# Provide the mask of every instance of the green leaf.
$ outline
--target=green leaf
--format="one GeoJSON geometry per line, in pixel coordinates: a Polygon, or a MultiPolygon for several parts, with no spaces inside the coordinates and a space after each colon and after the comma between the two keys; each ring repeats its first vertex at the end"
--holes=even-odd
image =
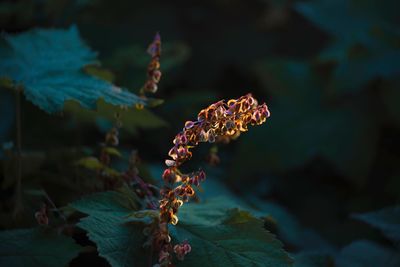
{"type": "Polygon", "coordinates": [[[26,189],[22,191],[25,191],[23,192],[29,195],[36,196],[47,196],[47,193],[42,189],[26,189]]]}
{"type": "MultiPolygon", "coordinates": [[[[217,206],[212,208],[213,212],[218,212],[221,208],[223,213],[228,208],[233,206],[240,207],[250,212],[256,217],[264,220],[264,228],[278,235],[278,238],[286,244],[300,248],[310,250],[317,249],[331,252],[335,249],[312,229],[304,228],[290,212],[290,211],[278,204],[270,201],[263,200],[255,196],[253,191],[247,196],[240,197],[229,190],[228,186],[217,179],[208,175],[206,180],[202,184],[203,192],[199,192],[198,196],[203,200],[211,199],[213,203],[221,203],[217,206]]],[[[200,214],[202,211],[196,211],[195,214],[200,214]]],[[[157,175],[161,178],[161,173],[157,175]]]]}
{"type": "Polygon", "coordinates": [[[92,170],[99,170],[105,168],[105,166],[100,162],[98,158],[94,157],[86,157],[77,161],[76,164],[85,168],[92,170]]]}
{"type": "Polygon", "coordinates": [[[131,189],[127,187],[123,187],[116,191],[111,191],[100,193],[93,194],[72,203],[71,206],[77,210],[83,213],[90,215],[95,215],[99,213],[107,214],[112,213],[115,215],[127,216],[132,212],[137,210],[139,206],[139,199],[137,195],[133,193],[131,189]]]}
{"type": "Polygon", "coordinates": [[[302,252],[297,254],[293,257],[295,258],[295,262],[294,267],[334,267],[335,265],[334,260],[331,255],[327,253],[315,252],[302,252]]]}
{"type": "Polygon", "coordinates": [[[337,256],[335,260],[336,264],[335,266],[342,267],[375,267],[377,266],[394,267],[400,266],[400,258],[399,253],[395,251],[384,247],[380,245],[370,241],[364,240],[359,240],[353,242],[347,246],[343,248],[337,256]]]}
{"type": "Polygon", "coordinates": [[[315,1],[299,2],[294,5],[295,9],[304,16],[319,27],[331,34],[338,39],[347,43],[357,42],[370,43],[374,28],[381,28],[384,30],[396,32],[395,28],[391,28],[387,20],[387,16],[382,12],[378,12],[377,6],[391,6],[375,0],[374,11],[370,12],[366,12],[366,7],[362,5],[362,1],[350,0],[338,0],[334,1],[326,0],[315,1]]]}
{"type": "Polygon", "coordinates": [[[119,120],[122,124],[123,129],[127,131],[132,134],[137,134],[138,129],[155,129],[167,126],[168,124],[162,119],[149,110],[147,109],[143,109],[139,110],[135,108],[130,108],[128,109],[117,106],[110,105],[103,100],[99,100],[97,103],[97,110],[86,110],[81,107],[76,103],[72,101],[67,101],[65,105],[65,109],[67,113],[73,114],[73,117],[79,121],[85,123],[94,123],[98,119],[105,119],[106,121],[113,122],[115,121],[115,115],[118,114],[119,116],[119,120]]]}
{"type": "Polygon", "coordinates": [[[179,213],[180,222],[171,230],[172,237],[180,243],[187,239],[193,249],[178,266],[264,266],[272,266],[276,267],[292,265],[292,260],[282,248],[282,243],[275,238],[276,237],[263,228],[263,221],[254,217],[248,212],[238,209],[237,206],[225,198],[218,198],[201,204],[188,204],[183,206],[179,213]]]}
{"type": "Polygon", "coordinates": [[[80,246],[77,245],[72,238],[57,234],[56,232],[48,229],[36,228],[30,229],[23,229],[4,231],[0,232],[0,266],[27,267],[52,267],[67,266],[70,260],[77,256],[80,250],[80,246]]]}
{"type": "Polygon", "coordinates": [[[323,61],[336,62],[337,65],[333,72],[332,87],[335,92],[343,93],[356,92],[362,89],[370,81],[379,77],[387,78],[398,74],[400,66],[400,55],[397,46],[400,35],[397,27],[388,23],[386,14],[381,9],[382,6],[391,6],[382,2],[374,1],[373,8],[366,6],[360,1],[337,0],[337,1],[324,0],[318,1],[310,1],[295,4],[296,10],[302,14],[319,27],[334,36],[333,44],[328,47],[319,55],[319,59],[323,61]]]}
{"type": "Polygon", "coordinates": [[[86,66],[97,63],[96,54],[81,40],[77,27],[73,26],[66,30],[59,30],[37,29],[17,35],[6,35],[5,39],[9,47],[0,49],[7,51],[0,51],[6,55],[0,63],[0,77],[10,77],[17,86],[23,86],[26,98],[42,109],[50,113],[61,111],[66,100],[74,100],[78,102],[85,108],[95,108],[97,99],[103,98],[105,102],[113,105],[132,106],[137,103],[145,103],[142,99],[132,93],[101,79],[85,74],[81,69],[86,66]]]}
{"type": "Polygon", "coordinates": [[[120,152],[114,147],[108,147],[104,148],[104,151],[108,154],[114,156],[120,157],[121,158],[122,156],[120,152]]]}
{"type": "Polygon", "coordinates": [[[88,217],[81,219],[78,226],[87,231],[89,239],[96,243],[98,249],[99,255],[105,258],[114,267],[125,267],[144,266],[148,259],[147,251],[142,247],[146,240],[146,238],[143,233],[143,224],[138,220],[132,220],[132,213],[136,211],[138,207],[138,198],[129,188],[125,188],[117,192],[113,191],[95,194],[84,198],[71,204],[72,207],[81,212],[88,214],[88,217]]]}
{"type": "Polygon", "coordinates": [[[276,227],[278,233],[280,238],[285,241],[291,244],[301,247],[306,246],[305,237],[306,233],[307,233],[306,229],[303,229],[295,217],[287,210],[281,206],[277,204],[270,202],[266,202],[256,198],[247,198],[248,205],[254,210],[253,213],[265,219],[267,223],[271,223],[274,228],[276,227]]]}
{"type": "Polygon", "coordinates": [[[356,219],[360,220],[382,231],[385,236],[396,243],[400,243],[400,206],[393,206],[395,207],[390,207],[382,209],[377,211],[359,214],[353,214],[352,217],[356,219]]]}

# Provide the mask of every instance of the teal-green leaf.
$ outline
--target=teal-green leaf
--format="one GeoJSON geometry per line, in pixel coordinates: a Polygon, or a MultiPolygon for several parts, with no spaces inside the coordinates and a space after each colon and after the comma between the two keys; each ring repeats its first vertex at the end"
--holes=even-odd
{"type": "Polygon", "coordinates": [[[382,7],[390,7],[393,3],[387,5],[381,1],[363,1],[372,3],[366,5],[361,1],[355,1],[339,0],[335,1],[325,0],[295,3],[295,9],[319,27],[331,34],[334,38],[333,43],[326,48],[319,56],[319,60],[338,63],[333,72],[332,83],[332,88],[335,92],[342,93],[351,93],[360,91],[370,81],[377,78],[384,78],[391,77],[399,73],[400,63],[399,64],[400,54],[398,51],[397,45],[400,35],[396,25],[391,25],[388,20],[387,16],[382,7]],[[370,6],[374,6],[372,12],[370,6]]]}
{"type": "Polygon", "coordinates": [[[61,111],[66,100],[74,100],[80,103],[84,108],[95,108],[97,99],[103,98],[105,102],[114,105],[131,106],[137,103],[144,103],[142,99],[130,92],[98,78],[86,74],[81,70],[85,66],[98,63],[96,57],[96,53],[89,48],[81,39],[76,27],[72,26],[68,29],[36,29],[16,35],[6,35],[5,40],[8,46],[0,48],[0,53],[5,55],[0,62],[0,77],[8,77],[12,79],[15,85],[23,86],[25,95],[27,99],[42,109],[50,113],[61,111]]]}
{"type": "Polygon", "coordinates": [[[301,252],[299,253],[294,255],[294,263],[295,261],[294,267],[333,267],[335,266],[333,257],[327,253],[323,252],[316,252],[312,251],[314,252],[301,252]]]}
{"type": "Polygon", "coordinates": [[[61,235],[49,229],[39,228],[33,228],[31,229],[21,229],[4,231],[0,232],[0,266],[25,267],[52,267],[67,266],[70,260],[77,256],[80,250],[80,246],[76,244],[72,238],[61,235]]]}
{"type": "Polygon", "coordinates": [[[346,246],[342,249],[335,259],[335,266],[340,267],[375,267],[377,266],[394,267],[400,266],[400,257],[398,252],[375,243],[367,240],[357,240],[346,246]]]}
{"type": "Polygon", "coordinates": [[[222,266],[239,266],[243,267],[252,266],[261,266],[266,267],[271,266],[275,267],[292,266],[292,260],[282,248],[282,243],[275,238],[276,237],[263,228],[263,221],[256,218],[246,211],[242,210],[225,198],[217,198],[201,204],[188,204],[183,206],[179,213],[180,222],[170,231],[174,241],[181,242],[187,239],[192,248],[191,252],[186,256],[184,261],[178,263],[178,266],[192,267],[201,266],[217,267],[222,266]]]}
{"type": "Polygon", "coordinates": [[[382,231],[385,236],[396,243],[400,243],[400,206],[396,206],[392,207],[389,207],[376,211],[365,213],[357,214],[353,214],[352,217],[359,220],[364,222],[382,231]]]}
{"type": "Polygon", "coordinates": [[[87,232],[89,239],[96,243],[99,255],[105,258],[114,267],[143,267],[150,257],[142,246],[146,242],[146,238],[143,233],[143,224],[139,221],[133,221],[130,217],[133,212],[137,210],[136,195],[127,188],[122,191],[114,192],[114,191],[99,193],[89,196],[71,204],[72,207],[80,211],[89,215],[81,220],[77,225],[87,232]]]}
{"type": "Polygon", "coordinates": [[[72,203],[71,206],[77,210],[83,213],[90,215],[95,215],[99,213],[108,214],[121,215],[121,217],[127,216],[132,212],[138,209],[138,205],[139,199],[135,193],[131,191],[128,187],[123,187],[116,191],[110,191],[99,193],[92,194],[85,197],[72,203]]]}

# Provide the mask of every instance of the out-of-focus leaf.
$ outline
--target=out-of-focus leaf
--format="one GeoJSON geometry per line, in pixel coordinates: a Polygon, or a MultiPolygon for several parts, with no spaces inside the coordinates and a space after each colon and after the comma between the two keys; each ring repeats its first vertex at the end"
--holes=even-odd
{"type": "Polygon", "coordinates": [[[98,158],[94,157],[85,157],[87,158],[83,158],[77,161],[76,164],[85,168],[92,170],[99,170],[104,168],[105,166],[100,162],[98,158]]]}
{"type": "Polygon", "coordinates": [[[326,253],[314,252],[300,252],[302,253],[295,254],[294,257],[294,263],[295,261],[294,267],[334,267],[335,265],[334,260],[332,256],[326,253]]]}
{"type": "Polygon", "coordinates": [[[377,211],[359,214],[353,214],[352,217],[356,219],[360,220],[371,225],[372,226],[381,230],[386,237],[396,243],[400,243],[400,206],[393,206],[395,207],[390,207],[382,209],[377,211]]]}
{"type": "Polygon", "coordinates": [[[192,250],[185,258],[184,262],[180,262],[178,266],[276,266],[292,266],[292,260],[282,248],[282,244],[271,234],[263,228],[263,221],[254,217],[248,212],[238,209],[227,199],[216,199],[200,204],[188,204],[182,207],[179,213],[180,220],[172,232],[173,238],[179,242],[186,240],[191,244],[192,250]]]}
{"type": "Polygon", "coordinates": [[[314,23],[331,34],[335,37],[334,43],[321,53],[319,59],[325,61],[331,61],[338,62],[333,74],[332,89],[336,92],[344,93],[349,92],[354,92],[362,89],[369,81],[379,77],[390,77],[399,73],[400,65],[400,54],[396,46],[400,37],[400,33],[395,26],[390,25],[386,20],[387,16],[379,11],[379,6],[386,5],[386,3],[375,1],[374,12],[366,12],[365,6],[361,2],[341,0],[336,1],[323,0],[304,2],[295,4],[295,9],[305,16],[314,23]]]}
{"type": "Polygon", "coordinates": [[[5,52],[6,56],[0,63],[0,77],[11,77],[16,85],[22,85],[26,98],[47,112],[52,113],[63,110],[65,100],[74,100],[80,103],[84,108],[95,108],[97,99],[103,98],[107,103],[130,107],[138,103],[145,104],[143,99],[106,81],[85,74],[80,70],[85,66],[96,63],[96,53],[86,46],[80,38],[77,27],[73,26],[66,30],[53,30],[37,29],[17,35],[6,35],[5,39],[9,46],[5,52]]]}
{"type": "Polygon", "coordinates": [[[244,197],[239,199],[241,206],[252,212],[256,216],[263,219],[265,228],[272,231],[278,235],[279,239],[291,245],[303,249],[303,251],[312,251],[317,249],[322,252],[333,252],[335,249],[330,243],[325,240],[317,233],[314,230],[303,227],[299,222],[295,216],[291,214],[289,210],[278,204],[270,201],[266,201],[253,196],[244,197]]]}
{"type": "Polygon", "coordinates": [[[118,113],[118,119],[122,124],[123,129],[127,130],[130,134],[136,134],[139,129],[153,129],[167,126],[167,123],[148,109],[143,109],[139,110],[135,108],[123,108],[116,106],[111,105],[100,99],[97,103],[97,110],[86,110],[80,107],[76,102],[70,101],[66,102],[65,107],[66,112],[73,114],[73,117],[82,122],[89,123],[94,123],[98,119],[104,119],[109,122],[115,122],[116,118],[115,118],[118,113]]]}
{"type": "Polygon", "coordinates": [[[156,107],[164,103],[164,100],[163,99],[155,98],[147,98],[146,101],[147,99],[147,103],[148,107],[156,107]]]}
{"type": "Polygon", "coordinates": [[[34,229],[23,229],[4,231],[0,232],[0,266],[27,267],[52,267],[67,266],[69,261],[78,255],[80,248],[74,241],[72,238],[57,234],[56,232],[46,229],[32,228],[34,229]]]}
{"type": "Polygon", "coordinates": [[[29,195],[36,196],[45,196],[47,195],[45,191],[42,189],[25,189],[24,192],[25,193],[29,195]]]}
{"type": "Polygon", "coordinates": [[[122,157],[121,153],[118,151],[119,150],[113,147],[107,147],[105,148],[104,149],[104,150],[107,154],[119,157],[122,157]]]}
{"type": "Polygon", "coordinates": [[[343,248],[335,260],[336,264],[335,266],[342,267],[373,267],[380,266],[391,267],[395,267],[400,265],[400,257],[398,252],[389,249],[377,244],[370,241],[364,240],[354,241],[354,242],[343,248]]]}
{"type": "Polygon", "coordinates": [[[322,81],[315,76],[312,68],[307,64],[299,62],[281,61],[270,61],[269,63],[260,65],[258,71],[263,80],[265,87],[272,95],[271,101],[266,100],[272,114],[265,125],[252,129],[241,137],[234,162],[234,174],[240,177],[248,174],[249,170],[256,172],[266,167],[272,171],[286,171],[303,165],[317,157],[323,157],[336,167],[338,172],[349,178],[355,184],[362,185],[368,174],[370,164],[374,158],[377,141],[377,124],[374,112],[361,100],[350,104],[346,103],[326,103],[324,97],[324,87],[322,81]],[[247,157],[250,153],[251,157],[247,157]]]}
{"type": "Polygon", "coordinates": [[[82,219],[77,225],[87,231],[89,239],[96,243],[99,255],[105,258],[113,267],[144,266],[148,259],[147,251],[142,247],[146,239],[143,233],[143,224],[139,222],[135,222],[129,219],[138,207],[138,198],[129,188],[125,188],[117,192],[112,191],[91,195],[84,198],[71,204],[72,207],[81,212],[88,214],[89,216],[82,219]]]}

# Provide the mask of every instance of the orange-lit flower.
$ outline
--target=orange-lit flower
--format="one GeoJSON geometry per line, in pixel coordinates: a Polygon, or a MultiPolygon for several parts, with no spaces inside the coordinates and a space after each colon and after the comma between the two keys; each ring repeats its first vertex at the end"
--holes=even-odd
{"type": "MultiPolygon", "coordinates": [[[[261,125],[271,115],[266,104],[258,105],[258,101],[253,98],[250,93],[237,99],[232,99],[228,101],[219,101],[200,111],[197,116],[197,121],[186,121],[182,131],[177,134],[173,141],[174,146],[169,150],[168,155],[172,158],[165,161],[167,167],[162,176],[165,184],[160,193],[162,197],[159,204],[160,212],[160,223],[164,225],[172,224],[174,225],[178,223],[177,212],[184,202],[186,202],[195,195],[195,191],[193,187],[198,187],[202,181],[204,181],[206,176],[203,170],[189,174],[184,174],[180,172],[179,167],[185,162],[191,159],[192,155],[190,149],[196,146],[201,142],[228,142],[232,139],[236,139],[242,132],[248,131],[248,125],[261,125]]],[[[186,254],[190,252],[191,248],[187,242],[174,246],[174,251],[179,259],[183,259],[186,254]]],[[[170,254],[166,255],[165,249],[160,251],[160,265],[165,264],[168,259],[170,259],[170,254]]],[[[214,152],[214,162],[219,161],[218,156],[214,152]]],[[[164,247],[170,247],[168,243],[164,247]]]]}

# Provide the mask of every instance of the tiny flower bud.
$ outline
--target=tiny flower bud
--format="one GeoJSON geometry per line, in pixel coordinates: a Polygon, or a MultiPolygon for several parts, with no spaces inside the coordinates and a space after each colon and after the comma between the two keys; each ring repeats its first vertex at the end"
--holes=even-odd
{"type": "Polygon", "coordinates": [[[174,251],[178,259],[182,261],[183,260],[184,260],[185,255],[186,255],[191,252],[191,247],[189,243],[188,243],[186,239],[182,244],[178,244],[174,246],[174,251]]]}
{"type": "Polygon", "coordinates": [[[171,160],[167,159],[166,161],[165,159],[165,164],[169,167],[171,167],[176,166],[176,162],[173,160],[171,160]]]}
{"type": "Polygon", "coordinates": [[[185,124],[185,129],[189,129],[193,127],[194,126],[194,122],[192,121],[186,121],[185,124]]]}

